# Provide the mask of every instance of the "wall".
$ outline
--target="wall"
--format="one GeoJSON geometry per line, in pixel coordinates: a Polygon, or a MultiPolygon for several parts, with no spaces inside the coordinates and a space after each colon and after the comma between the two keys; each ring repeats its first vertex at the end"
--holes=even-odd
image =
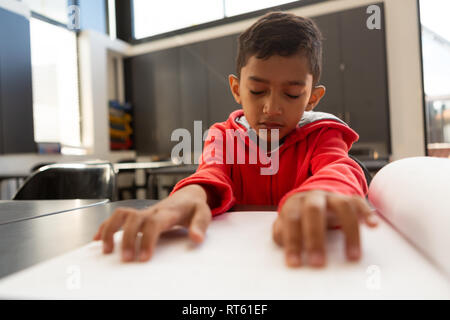
{"type": "MultiPolygon", "coordinates": [[[[387,54],[392,146],[392,159],[424,155],[425,151],[421,72],[419,30],[416,0],[383,0],[385,7],[385,14],[387,54]]],[[[86,140],[89,152],[95,155],[108,154],[109,146],[109,139],[107,117],[107,64],[106,60],[108,49],[126,56],[130,56],[195,42],[240,32],[257,20],[255,18],[231,24],[198,31],[187,34],[143,44],[131,46],[117,40],[113,41],[106,36],[93,31],[83,31],[80,36],[81,88],[83,127],[83,135],[86,140]]],[[[314,16],[374,3],[368,0],[336,0],[291,10],[296,14],[308,16],[314,16]]],[[[5,3],[26,13],[22,5],[11,0],[0,0],[0,6],[5,3]]]]}
{"type": "Polygon", "coordinates": [[[106,7],[105,0],[79,0],[80,12],[80,26],[82,30],[94,30],[100,33],[107,34],[107,26],[106,7]]]}
{"type": "Polygon", "coordinates": [[[15,13],[18,14],[22,15],[28,19],[30,18],[30,12],[27,6],[27,5],[24,4],[20,2],[13,0],[0,0],[0,7],[15,13]]]}
{"type": "Polygon", "coordinates": [[[103,155],[109,153],[109,134],[108,101],[109,96],[108,87],[109,83],[107,65],[110,50],[118,54],[125,54],[128,50],[128,44],[119,40],[112,40],[106,35],[93,31],[88,30],[82,31],[79,37],[80,73],[82,112],[83,121],[82,124],[82,140],[89,154],[96,154],[103,155]]]}
{"type": "MultiPolygon", "coordinates": [[[[385,18],[388,76],[392,154],[393,160],[414,156],[420,156],[425,155],[425,139],[424,132],[422,79],[420,49],[418,12],[416,0],[383,0],[379,1],[367,0],[334,0],[290,10],[290,12],[300,15],[311,17],[371,4],[378,2],[383,2],[385,6],[385,18]]],[[[209,39],[241,32],[258,19],[257,18],[247,20],[159,40],[130,47],[129,55],[136,55],[209,39]]]]}

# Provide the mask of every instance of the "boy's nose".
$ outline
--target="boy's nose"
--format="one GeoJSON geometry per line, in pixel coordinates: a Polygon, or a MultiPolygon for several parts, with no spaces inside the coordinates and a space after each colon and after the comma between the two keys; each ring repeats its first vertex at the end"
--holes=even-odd
{"type": "Polygon", "coordinates": [[[263,109],[263,113],[269,115],[280,115],[282,112],[282,110],[278,102],[272,95],[265,101],[263,109]]]}

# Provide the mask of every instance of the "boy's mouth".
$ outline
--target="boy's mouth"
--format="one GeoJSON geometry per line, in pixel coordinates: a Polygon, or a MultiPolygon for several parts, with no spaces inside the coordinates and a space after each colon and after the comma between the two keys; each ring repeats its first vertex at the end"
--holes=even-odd
{"type": "Polygon", "coordinates": [[[276,122],[266,121],[262,121],[264,122],[259,122],[258,125],[260,129],[280,129],[284,127],[284,125],[280,123],[276,122]]]}

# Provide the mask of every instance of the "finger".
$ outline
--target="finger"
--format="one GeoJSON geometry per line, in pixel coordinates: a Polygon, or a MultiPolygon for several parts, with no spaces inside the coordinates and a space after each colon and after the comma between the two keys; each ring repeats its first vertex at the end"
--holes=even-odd
{"type": "Polygon", "coordinates": [[[308,262],[311,266],[320,267],[325,265],[325,246],[326,224],[326,197],[324,194],[312,193],[305,198],[301,208],[302,216],[302,230],[304,246],[306,249],[308,258],[308,262]]]}
{"type": "Polygon", "coordinates": [[[294,206],[290,205],[286,209],[286,204],[284,207],[281,214],[282,216],[282,225],[283,243],[287,265],[293,267],[299,267],[302,263],[301,255],[302,251],[302,245],[301,222],[301,215],[299,202],[296,201],[298,205],[294,206]]]}
{"type": "Polygon", "coordinates": [[[136,252],[136,240],[141,224],[143,220],[143,215],[136,210],[130,210],[127,216],[125,223],[123,227],[122,248],[122,260],[126,262],[126,261],[130,261],[134,260],[136,252]]]}
{"type": "Polygon", "coordinates": [[[327,224],[327,228],[330,229],[340,229],[340,226],[339,221],[335,213],[329,210],[327,210],[326,216],[327,224]]]}
{"type": "Polygon", "coordinates": [[[103,229],[106,223],[106,221],[104,221],[100,226],[93,238],[93,241],[97,241],[101,240],[101,236],[103,231],[103,229]]]}
{"type": "Polygon", "coordinates": [[[278,216],[273,225],[273,239],[279,246],[283,246],[282,237],[282,225],[281,218],[278,216]]]}
{"type": "Polygon", "coordinates": [[[349,260],[358,260],[361,254],[360,243],[360,238],[358,218],[356,211],[353,206],[349,200],[340,196],[329,196],[327,202],[331,210],[337,215],[343,231],[345,237],[346,255],[349,260]]]}
{"type": "Polygon", "coordinates": [[[125,220],[126,216],[129,210],[125,208],[117,208],[114,212],[110,218],[106,221],[102,231],[101,239],[103,240],[103,253],[110,253],[114,250],[114,245],[113,236],[116,231],[119,230],[125,220]]]}
{"type": "Polygon", "coordinates": [[[374,210],[372,210],[366,200],[361,197],[357,196],[353,196],[355,206],[359,216],[361,217],[366,225],[372,228],[377,226],[378,225],[378,221],[376,215],[374,214],[374,210]]]}
{"type": "Polygon", "coordinates": [[[142,234],[139,261],[148,261],[152,256],[156,246],[158,240],[162,232],[168,230],[174,226],[180,224],[184,225],[186,219],[182,212],[175,210],[162,209],[155,208],[149,216],[145,220],[145,221],[141,227],[142,234]]]}
{"type": "Polygon", "coordinates": [[[156,245],[162,231],[160,222],[158,216],[157,218],[155,214],[146,219],[141,228],[142,234],[140,252],[139,260],[143,262],[149,260],[153,254],[156,245]]]}
{"type": "Polygon", "coordinates": [[[204,239],[207,229],[212,219],[212,215],[211,211],[209,207],[206,203],[201,203],[196,206],[195,211],[190,224],[189,231],[189,235],[192,240],[197,243],[201,243],[204,239]]]}

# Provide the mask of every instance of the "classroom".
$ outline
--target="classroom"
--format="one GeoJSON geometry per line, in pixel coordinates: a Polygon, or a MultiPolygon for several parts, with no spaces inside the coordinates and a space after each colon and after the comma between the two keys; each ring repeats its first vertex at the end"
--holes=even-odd
{"type": "Polygon", "coordinates": [[[447,0],[43,0],[0,0],[0,300],[184,300],[170,308],[173,317],[192,316],[224,317],[228,315],[271,316],[281,309],[295,310],[294,300],[450,300],[450,201],[450,20],[446,17],[450,4],[447,0]]]}

